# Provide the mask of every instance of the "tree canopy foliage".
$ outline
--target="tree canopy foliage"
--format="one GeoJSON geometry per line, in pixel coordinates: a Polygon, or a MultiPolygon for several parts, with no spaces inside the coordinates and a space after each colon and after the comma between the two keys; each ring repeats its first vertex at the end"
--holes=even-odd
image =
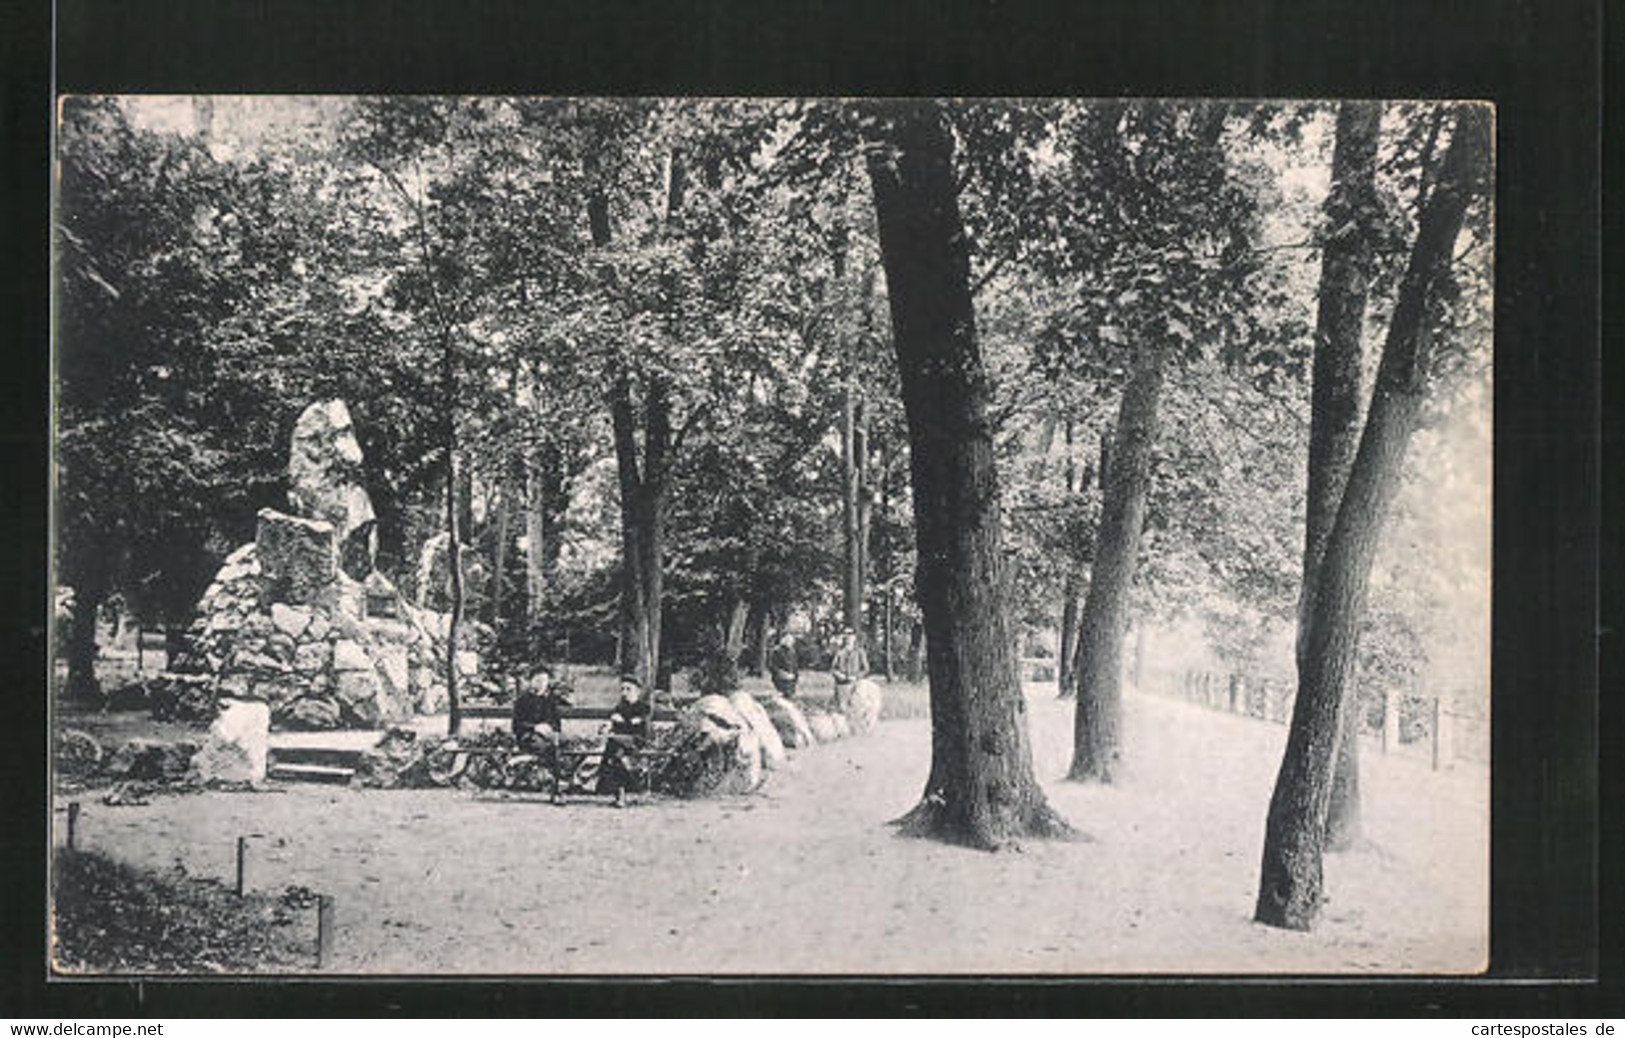
{"type": "MultiPolygon", "coordinates": [[[[414,593],[421,549],[455,514],[468,559],[468,613],[494,628],[508,655],[620,663],[659,681],[717,651],[752,664],[773,632],[793,626],[815,652],[860,579],[859,616],[876,667],[919,646],[923,634],[909,441],[870,171],[887,146],[875,105],[834,101],[378,97],[177,99],[73,97],[61,106],[57,215],[57,577],[87,616],[115,596],[151,624],[181,624],[221,557],[251,536],[256,509],[279,503],[293,418],[311,401],[338,396],[352,407],[379,522],[381,568],[414,593]]],[[[1200,631],[1198,655],[1247,675],[1287,677],[1300,586],[1319,255],[1354,225],[1327,215],[1334,105],[980,100],[942,104],[1002,507],[1003,597],[1029,651],[1059,651],[1057,629],[1089,592],[1108,505],[1102,474],[1125,392],[1153,359],[1161,382],[1123,615],[1133,627],[1200,631]]],[[[1474,197],[1428,315],[1427,398],[1361,625],[1360,682],[1368,709],[1384,687],[1453,681],[1483,641],[1487,536],[1463,537],[1485,508],[1492,213],[1474,197]]],[[[1361,393],[1368,392],[1450,129],[1446,105],[1382,105],[1372,192],[1356,215],[1372,251],[1361,393]]],[[[80,643],[75,688],[93,688],[80,643]]]]}

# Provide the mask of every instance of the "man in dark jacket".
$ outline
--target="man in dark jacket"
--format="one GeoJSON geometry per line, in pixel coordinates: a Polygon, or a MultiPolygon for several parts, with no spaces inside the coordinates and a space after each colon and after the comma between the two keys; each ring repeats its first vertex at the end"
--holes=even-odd
{"type": "Polygon", "coordinates": [[[796,649],[792,635],[787,631],[782,633],[778,642],[769,657],[768,664],[772,683],[779,694],[788,698],[794,697],[797,685],[799,668],[796,649]]]}
{"type": "Polygon", "coordinates": [[[515,699],[512,718],[512,730],[518,747],[525,752],[551,757],[554,737],[560,732],[561,709],[568,705],[568,700],[559,692],[550,690],[552,674],[547,664],[540,664],[533,670],[528,687],[515,699]]]}

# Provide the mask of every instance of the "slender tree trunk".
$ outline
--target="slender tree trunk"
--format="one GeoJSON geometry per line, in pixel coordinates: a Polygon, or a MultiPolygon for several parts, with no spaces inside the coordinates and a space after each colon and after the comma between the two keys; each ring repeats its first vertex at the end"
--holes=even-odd
{"type": "MultiPolygon", "coordinates": [[[[1069,554],[1066,560],[1068,569],[1063,583],[1057,666],[1058,697],[1063,699],[1072,696],[1074,689],[1072,666],[1077,618],[1080,561],[1069,554]]],[[[1074,440],[1074,423],[1069,417],[1064,424],[1064,440],[1067,451],[1065,484],[1066,490],[1065,500],[1070,504],[1078,490],[1076,466],[1073,454],[1074,440]]]]}
{"type": "Polygon", "coordinates": [[[1075,571],[1068,571],[1063,586],[1063,603],[1060,623],[1057,671],[1058,698],[1069,698],[1075,693],[1075,677],[1072,666],[1078,623],[1078,595],[1079,577],[1075,571]]]}
{"type": "Polygon", "coordinates": [[[766,673],[771,637],[771,611],[763,604],[759,604],[755,607],[756,639],[750,674],[760,678],[766,673]]]}
{"type": "Polygon", "coordinates": [[[737,662],[744,651],[744,640],[748,617],[748,607],[743,597],[735,599],[730,609],[725,630],[724,651],[730,660],[737,662]]]}
{"type": "Polygon", "coordinates": [[[1082,610],[1074,674],[1077,690],[1073,758],[1068,777],[1080,781],[1112,782],[1121,756],[1121,660],[1149,486],[1151,453],[1154,444],[1167,350],[1157,343],[1138,348],[1121,404],[1109,457],[1102,451],[1103,501],[1088,589],[1082,610]]]}
{"type": "Polygon", "coordinates": [[[531,654],[539,656],[542,648],[535,640],[547,601],[548,582],[545,563],[547,543],[545,514],[548,504],[541,446],[533,444],[526,455],[526,474],[525,537],[526,609],[529,629],[532,637],[531,654]]]}
{"type": "Polygon", "coordinates": [[[511,481],[508,466],[503,464],[500,474],[496,497],[495,538],[493,548],[493,569],[490,586],[490,621],[494,627],[500,629],[504,616],[504,604],[510,530],[510,515],[512,504],[511,481]]]}
{"type": "Polygon", "coordinates": [[[918,681],[924,672],[925,642],[924,625],[921,619],[917,618],[912,621],[911,626],[907,666],[907,674],[910,681],[918,681]]]}
{"type": "Polygon", "coordinates": [[[472,538],[475,525],[473,505],[474,496],[473,477],[471,466],[459,465],[456,469],[457,502],[458,514],[458,528],[465,539],[472,538]]]}
{"type": "Polygon", "coordinates": [[[861,500],[863,490],[861,413],[862,405],[853,375],[849,371],[843,403],[842,445],[844,555],[843,582],[843,621],[859,633],[862,628],[864,582],[863,567],[863,523],[861,500]]]}
{"type": "Polygon", "coordinates": [[[958,211],[950,139],[940,108],[933,102],[896,102],[881,110],[886,148],[871,150],[868,159],[890,300],[893,335],[909,428],[918,548],[918,590],[926,630],[932,724],[932,766],[921,803],[901,820],[903,832],[992,849],[1024,836],[1060,836],[1072,828],[1051,809],[1033,776],[1026,718],[1004,588],[999,495],[988,406],[990,388],[976,339],[965,234],[958,211]]]}
{"type": "MultiPolygon", "coordinates": [[[[1344,102],[1337,114],[1331,186],[1325,206],[1328,231],[1323,249],[1312,379],[1312,402],[1303,576],[1298,611],[1297,656],[1301,667],[1308,640],[1306,634],[1319,564],[1360,439],[1362,336],[1378,202],[1375,189],[1376,154],[1382,105],[1374,102],[1344,102]]],[[[1358,725],[1348,725],[1342,735],[1328,817],[1328,850],[1348,848],[1359,837],[1358,725]]],[[[1358,687],[1351,684],[1348,692],[1357,699],[1358,687]]]]}
{"type": "Polygon", "coordinates": [[[448,626],[447,668],[446,673],[448,704],[448,735],[455,736],[459,733],[461,720],[460,679],[457,661],[464,608],[464,594],[461,555],[460,517],[455,442],[455,432],[447,431],[447,502],[446,511],[448,542],[448,562],[451,586],[451,608],[448,626]]]}
{"type": "Polygon", "coordinates": [[[1346,699],[1344,693],[1354,660],[1357,633],[1382,528],[1401,480],[1404,456],[1426,399],[1440,297],[1450,276],[1452,250],[1468,204],[1486,171],[1489,151],[1489,116],[1485,106],[1461,105],[1436,182],[1421,205],[1417,236],[1399,289],[1359,446],[1320,562],[1288,740],[1269,809],[1255,919],[1269,925],[1305,931],[1313,925],[1323,899],[1323,858],[1327,814],[1346,699]]]}
{"type": "MultiPolygon", "coordinates": [[[[1114,433],[1109,462],[1102,451],[1103,488],[1102,511],[1081,618],[1073,680],[1077,684],[1073,758],[1068,777],[1073,780],[1111,782],[1121,756],[1122,647],[1128,624],[1129,604],[1138,558],[1165,365],[1170,348],[1165,344],[1140,342],[1137,347],[1114,433]]],[[[1192,127],[1193,144],[1202,149],[1216,148],[1222,136],[1227,108],[1220,103],[1205,106],[1192,127]]],[[[1113,153],[1118,175],[1138,177],[1142,175],[1119,147],[1113,153]]],[[[1117,138],[1116,118],[1099,122],[1103,148],[1117,138]]]]}
{"type": "Polygon", "coordinates": [[[724,650],[730,660],[738,663],[744,651],[745,637],[751,616],[748,591],[754,579],[760,556],[760,548],[752,544],[747,550],[742,585],[733,592],[724,628],[724,650]]]}

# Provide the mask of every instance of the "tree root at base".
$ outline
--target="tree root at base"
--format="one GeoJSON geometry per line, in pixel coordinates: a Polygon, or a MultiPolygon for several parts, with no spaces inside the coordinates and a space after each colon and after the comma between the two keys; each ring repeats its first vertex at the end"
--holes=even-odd
{"type": "Polygon", "coordinates": [[[969,820],[949,810],[945,800],[928,796],[903,815],[888,822],[903,837],[935,840],[976,849],[992,851],[1018,848],[1022,839],[1092,842],[1092,838],[1075,828],[1042,800],[1031,807],[1012,826],[995,828],[985,820],[969,820]]]}

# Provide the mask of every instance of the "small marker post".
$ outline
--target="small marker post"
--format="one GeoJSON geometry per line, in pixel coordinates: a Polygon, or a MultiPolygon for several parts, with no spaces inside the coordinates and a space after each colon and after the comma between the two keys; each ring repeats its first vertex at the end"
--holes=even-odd
{"type": "Polygon", "coordinates": [[[66,846],[70,851],[77,850],[77,832],[81,806],[80,802],[74,801],[67,804],[67,819],[66,846]]]}
{"type": "Polygon", "coordinates": [[[237,838],[236,847],[236,880],[235,887],[236,895],[240,898],[244,896],[245,892],[246,858],[247,837],[241,835],[237,838]]]}

